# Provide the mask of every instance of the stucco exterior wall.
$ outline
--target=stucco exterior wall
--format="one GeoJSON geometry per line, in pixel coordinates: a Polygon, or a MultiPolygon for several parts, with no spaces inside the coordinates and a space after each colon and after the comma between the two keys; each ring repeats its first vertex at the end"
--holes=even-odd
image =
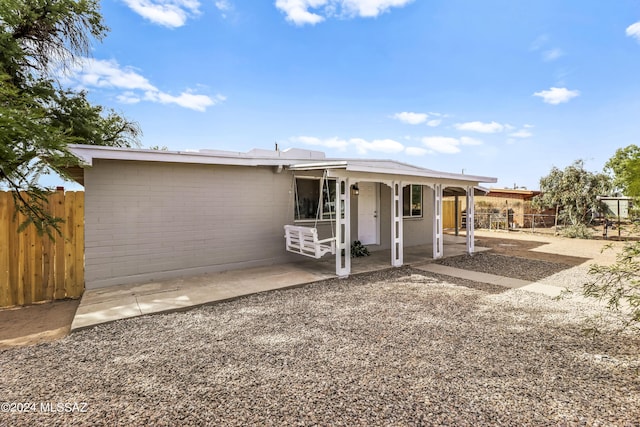
{"type": "MultiPolygon", "coordinates": [[[[95,159],[92,167],[85,169],[85,277],[87,289],[130,283],[134,283],[257,266],[308,260],[304,257],[285,252],[283,225],[294,223],[293,212],[294,199],[291,172],[276,173],[275,167],[254,167],[112,160],[95,159]]],[[[433,232],[433,189],[423,185],[423,218],[404,219],[404,246],[431,244],[433,232]]],[[[391,187],[380,183],[380,246],[370,246],[371,250],[389,249],[391,233],[391,187]]],[[[357,196],[351,199],[351,241],[357,240],[357,196]]],[[[331,221],[321,221],[318,225],[321,238],[331,236],[331,221]]]]}
{"type": "Polygon", "coordinates": [[[291,186],[292,178],[288,173],[275,173],[275,168],[99,160],[94,160],[94,166],[85,170],[85,226],[85,276],[87,289],[119,284],[166,279],[186,275],[285,262],[296,258],[284,250],[283,225],[293,221],[291,186]]]}

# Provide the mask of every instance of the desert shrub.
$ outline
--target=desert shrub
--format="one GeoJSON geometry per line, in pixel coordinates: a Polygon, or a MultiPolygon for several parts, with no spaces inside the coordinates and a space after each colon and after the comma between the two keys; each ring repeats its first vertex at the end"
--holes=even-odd
{"type": "Polygon", "coordinates": [[[589,227],[583,224],[577,224],[564,227],[561,232],[563,236],[571,238],[589,239],[592,238],[592,233],[589,227]]]}

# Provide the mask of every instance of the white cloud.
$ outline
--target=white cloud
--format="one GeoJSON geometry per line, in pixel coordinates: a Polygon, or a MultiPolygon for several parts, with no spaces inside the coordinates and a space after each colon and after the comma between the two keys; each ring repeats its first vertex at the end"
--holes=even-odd
{"type": "Polygon", "coordinates": [[[543,34],[539,36],[531,43],[530,48],[531,51],[537,51],[541,49],[544,45],[548,43],[549,39],[549,37],[547,34],[543,34]]]}
{"type": "Polygon", "coordinates": [[[454,154],[460,152],[461,150],[460,146],[465,145],[480,145],[484,143],[480,140],[468,137],[455,138],[451,137],[435,136],[433,137],[424,137],[421,141],[426,147],[436,152],[448,154],[454,154]]]}
{"type": "Polygon", "coordinates": [[[422,138],[422,143],[428,148],[434,151],[442,153],[452,154],[460,152],[460,147],[459,149],[460,142],[457,138],[436,136],[434,137],[426,137],[422,138]]]}
{"type": "Polygon", "coordinates": [[[114,87],[124,89],[157,90],[146,78],[139,74],[131,67],[120,67],[116,61],[112,60],[100,60],[84,58],[73,71],[77,73],[74,77],[82,86],[107,87],[114,87]]]}
{"type": "Polygon", "coordinates": [[[397,113],[392,116],[393,118],[401,121],[405,123],[415,125],[423,123],[427,121],[428,115],[424,113],[404,112],[400,112],[402,113],[397,113]]]}
{"type": "Polygon", "coordinates": [[[468,137],[461,137],[460,139],[460,143],[463,145],[479,145],[483,144],[483,141],[474,138],[468,137]]]}
{"type": "Polygon", "coordinates": [[[370,141],[360,138],[343,139],[335,137],[324,139],[308,136],[299,136],[290,138],[290,142],[318,146],[345,151],[351,147],[355,148],[359,154],[365,154],[370,151],[388,153],[396,153],[404,151],[404,145],[392,139],[379,139],[370,141]]]}
{"type": "Polygon", "coordinates": [[[212,98],[206,95],[196,94],[188,90],[177,96],[161,91],[135,70],[131,67],[122,67],[114,60],[100,60],[85,58],[70,71],[74,74],[66,78],[70,81],[83,88],[89,87],[108,88],[124,91],[115,97],[121,102],[130,104],[137,103],[143,100],[165,104],[173,104],[198,111],[205,111],[207,107],[223,102],[226,98],[220,94],[212,98]]]}
{"type": "Polygon", "coordinates": [[[543,61],[548,62],[553,61],[565,55],[564,51],[562,49],[555,47],[547,47],[551,44],[550,42],[550,38],[547,34],[543,34],[536,39],[530,46],[530,51],[541,51],[541,56],[543,61]]]}
{"type": "Polygon", "coordinates": [[[116,99],[120,102],[126,104],[135,104],[140,102],[141,98],[133,92],[129,91],[127,91],[117,96],[116,99]]]}
{"type": "Polygon", "coordinates": [[[308,145],[320,146],[328,148],[332,148],[337,149],[341,151],[345,151],[348,146],[348,141],[334,137],[335,138],[323,139],[307,136],[298,136],[298,137],[289,138],[293,143],[297,142],[308,145]]]}
{"type": "Polygon", "coordinates": [[[213,99],[208,96],[195,94],[188,92],[182,92],[179,96],[175,96],[158,91],[149,91],[145,93],[144,99],[149,101],[156,102],[163,104],[169,104],[174,103],[182,107],[204,112],[207,107],[223,102],[226,98],[224,96],[218,95],[213,99]]]}
{"type": "Polygon", "coordinates": [[[353,16],[368,17],[375,17],[383,13],[392,7],[402,7],[412,2],[414,0],[343,0],[339,2],[347,13],[353,16]]]}
{"type": "Polygon", "coordinates": [[[385,12],[393,7],[402,7],[412,2],[414,0],[276,0],[275,6],[285,14],[288,21],[300,26],[307,24],[314,25],[325,20],[328,17],[336,16],[341,17],[375,17],[385,12]]]}
{"type": "Polygon", "coordinates": [[[447,116],[439,113],[425,113],[405,112],[396,113],[390,117],[395,119],[407,124],[416,125],[424,123],[430,127],[435,127],[439,126],[442,122],[442,118],[447,116]],[[430,118],[432,117],[439,117],[437,118],[430,118]]]}
{"type": "Polygon", "coordinates": [[[549,62],[557,59],[563,56],[564,56],[564,52],[560,49],[559,48],[555,48],[542,52],[542,57],[544,61],[549,62]]]}
{"type": "Polygon", "coordinates": [[[552,87],[548,90],[544,90],[539,92],[534,93],[533,96],[537,96],[542,98],[544,102],[550,104],[555,105],[567,102],[573,98],[579,96],[580,92],[577,90],[569,90],[566,88],[560,88],[552,87]]]}
{"type": "Polygon", "coordinates": [[[419,147],[408,147],[405,149],[405,153],[410,156],[422,156],[428,153],[429,152],[427,149],[419,147]]]}
{"type": "Polygon", "coordinates": [[[324,17],[315,13],[309,12],[308,8],[316,8],[327,5],[328,1],[326,0],[277,0],[275,4],[276,7],[285,13],[287,20],[297,25],[301,26],[307,24],[314,25],[325,20],[324,17]]]}
{"type": "Polygon", "coordinates": [[[227,11],[231,9],[232,8],[231,3],[227,0],[219,0],[215,2],[216,9],[217,8],[222,11],[227,11]]]}
{"type": "Polygon", "coordinates": [[[482,133],[495,133],[504,131],[505,126],[494,121],[490,123],[485,123],[478,121],[473,122],[459,123],[454,125],[455,129],[466,131],[470,131],[482,133]]]}
{"type": "Polygon", "coordinates": [[[172,28],[183,26],[189,17],[194,16],[199,14],[200,3],[196,0],[124,0],[125,3],[135,12],[144,18],[156,24],[172,28]]]}
{"type": "Polygon", "coordinates": [[[404,145],[394,140],[390,139],[386,139],[367,141],[363,139],[356,138],[354,139],[350,139],[349,142],[354,145],[359,154],[365,154],[369,151],[389,153],[396,153],[404,151],[404,145]]]}
{"type": "Polygon", "coordinates": [[[228,0],[218,0],[214,3],[216,8],[220,11],[223,18],[227,18],[227,13],[232,11],[233,9],[233,4],[228,0]]]}
{"type": "Polygon", "coordinates": [[[635,38],[639,43],[640,41],[640,21],[637,22],[629,26],[626,30],[626,34],[627,36],[635,38]]]}
{"type": "Polygon", "coordinates": [[[517,131],[509,134],[508,136],[514,138],[528,138],[532,136],[533,136],[532,132],[526,129],[521,129],[517,131]]]}

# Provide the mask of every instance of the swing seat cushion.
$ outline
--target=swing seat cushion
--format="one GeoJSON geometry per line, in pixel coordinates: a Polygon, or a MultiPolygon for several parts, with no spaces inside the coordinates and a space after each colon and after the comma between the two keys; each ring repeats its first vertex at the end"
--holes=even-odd
{"type": "Polygon", "coordinates": [[[284,226],[285,231],[286,247],[287,251],[311,257],[316,259],[321,257],[327,253],[335,254],[335,238],[333,237],[321,240],[318,240],[318,236],[317,229],[309,227],[289,225],[284,226]]]}

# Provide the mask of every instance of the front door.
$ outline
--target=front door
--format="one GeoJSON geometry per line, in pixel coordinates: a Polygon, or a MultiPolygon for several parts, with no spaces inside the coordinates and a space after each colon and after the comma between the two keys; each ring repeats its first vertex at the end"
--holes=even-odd
{"type": "Polygon", "coordinates": [[[358,203],[358,240],[364,245],[375,245],[379,244],[379,221],[378,217],[379,203],[379,198],[378,183],[366,182],[361,182],[357,184],[359,188],[358,203]]]}

